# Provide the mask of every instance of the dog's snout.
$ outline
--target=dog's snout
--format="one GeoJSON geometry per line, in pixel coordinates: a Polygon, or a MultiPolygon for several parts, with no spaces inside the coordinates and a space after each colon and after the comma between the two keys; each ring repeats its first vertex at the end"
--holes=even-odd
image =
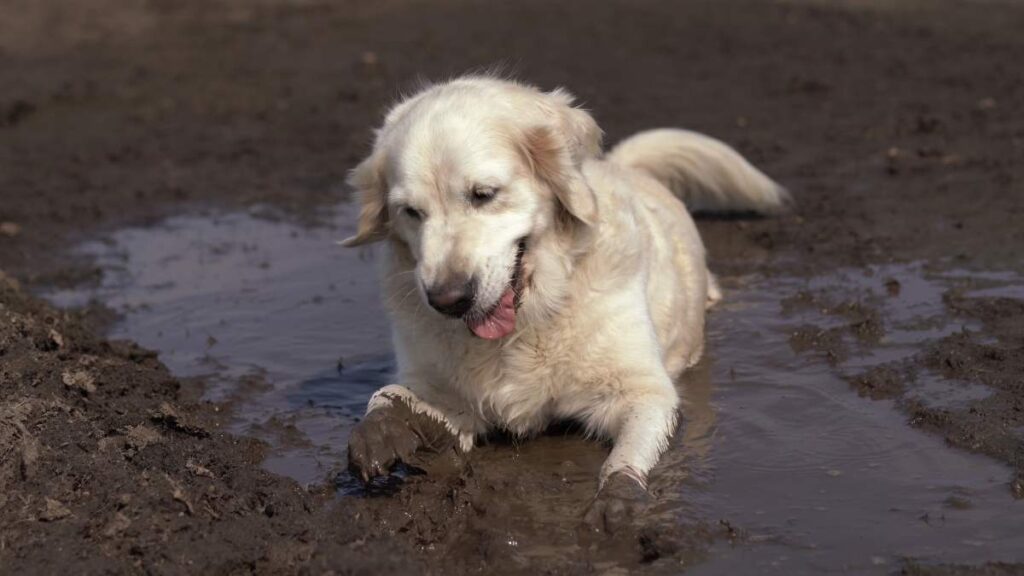
{"type": "Polygon", "coordinates": [[[432,307],[443,314],[453,317],[460,317],[466,314],[473,306],[476,290],[476,282],[472,279],[458,278],[426,289],[427,300],[432,307]]]}

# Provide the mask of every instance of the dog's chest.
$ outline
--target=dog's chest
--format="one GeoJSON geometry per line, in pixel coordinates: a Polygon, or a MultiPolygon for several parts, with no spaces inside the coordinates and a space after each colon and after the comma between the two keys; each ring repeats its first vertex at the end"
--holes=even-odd
{"type": "Polygon", "coordinates": [[[510,342],[499,344],[476,341],[464,342],[464,354],[459,358],[452,358],[449,368],[452,372],[450,381],[457,382],[458,392],[484,419],[517,434],[527,434],[541,430],[554,418],[565,381],[559,378],[560,367],[565,367],[565,359],[561,358],[557,347],[545,345],[541,339],[527,335],[510,342]]]}
{"type": "Polygon", "coordinates": [[[461,321],[440,321],[430,315],[408,322],[398,321],[396,339],[400,368],[412,376],[411,380],[422,379],[434,401],[477,422],[483,428],[502,428],[517,434],[528,434],[542,430],[554,419],[573,416],[565,407],[570,403],[580,380],[589,378],[583,352],[572,348],[574,342],[580,342],[559,325],[546,326],[544,331],[528,328],[501,342],[487,341],[474,337],[461,321]]]}

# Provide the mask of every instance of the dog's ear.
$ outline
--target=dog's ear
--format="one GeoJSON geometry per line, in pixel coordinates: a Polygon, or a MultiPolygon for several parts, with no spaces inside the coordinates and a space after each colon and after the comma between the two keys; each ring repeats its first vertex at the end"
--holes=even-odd
{"type": "Polygon", "coordinates": [[[361,205],[356,234],[342,241],[342,246],[353,247],[379,241],[386,237],[388,229],[388,212],[386,198],[386,185],[384,176],[382,155],[378,150],[350,171],[347,181],[350,187],[359,195],[361,205]]]}
{"type": "Polygon", "coordinates": [[[525,150],[535,174],[550,186],[560,204],[572,219],[587,225],[593,225],[597,219],[597,203],[593,192],[583,178],[580,169],[584,160],[599,156],[601,146],[601,132],[593,118],[586,112],[572,106],[573,97],[563,90],[559,89],[545,95],[551,123],[531,128],[525,134],[525,150]]]}
{"type": "Polygon", "coordinates": [[[553,105],[558,124],[563,134],[565,134],[568,151],[577,165],[587,158],[594,158],[600,155],[603,135],[601,130],[592,116],[584,110],[574,106],[575,97],[564,89],[558,88],[546,95],[553,105]]]}
{"type": "Polygon", "coordinates": [[[550,187],[562,208],[574,219],[588,225],[595,224],[597,213],[596,200],[592,191],[583,179],[578,163],[572,157],[569,144],[559,130],[548,126],[538,126],[528,130],[525,136],[525,148],[535,175],[550,187]]]}

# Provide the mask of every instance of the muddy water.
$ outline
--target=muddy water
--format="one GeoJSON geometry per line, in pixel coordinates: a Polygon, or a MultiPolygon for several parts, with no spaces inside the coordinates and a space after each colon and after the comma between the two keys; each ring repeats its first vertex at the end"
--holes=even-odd
{"type": "MultiPolygon", "coordinates": [[[[913,264],[840,271],[814,278],[724,278],[726,302],[712,314],[708,329],[709,357],[680,383],[686,402],[683,428],[651,479],[656,501],[648,519],[665,530],[688,520],[723,522],[738,529],[734,543],[718,543],[696,573],[714,573],[817,571],[885,572],[906,555],[933,561],[1024,560],[1024,502],[1013,502],[1006,485],[1011,471],[990,459],[946,448],[941,439],[911,429],[889,402],[859,398],[846,379],[869,368],[919,353],[922,343],[965,328],[945,311],[941,295],[950,288],[1022,297],[1021,278],[1003,272],[980,274],[913,264]],[[801,345],[795,335],[809,332],[831,337],[829,349],[801,345]]],[[[78,249],[97,260],[106,272],[98,287],[47,294],[57,304],[73,307],[94,298],[124,314],[111,333],[160,351],[162,360],[178,375],[206,378],[211,399],[235,401],[236,431],[264,438],[274,447],[267,467],[305,483],[322,481],[342,465],[347,434],[374,389],[388,382],[392,367],[386,324],[377,295],[373,254],[342,249],[334,242],[350,233],[351,208],[341,207],[320,228],[306,228],[261,214],[178,216],[152,228],[124,230],[78,249]]],[[[911,396],[936,405],[959,406],[986,397],[987,391],[923,373],[914,380],[911,396]]]]}
{"type": "MultiPolygon", "coordinates": [[[[909,556],[939,562],[976,562],[984,559],[1019,560],[1024,556],[1024,502],[1014,502],[1007,489],[1010,470],[982,456],[947,449],[942,439],[912,429],[890,403],[859,399],[843,377],[867,366],[912,355],[921,341],[962,329],[962,325],[946,316],[940,297],[951,282],[914,265],[843,271],[811,280],[749,278],[731,279],[726,302],[714,315],[709,329],[710,379],[688,382],[688,430],[660,468],[657,481],[678,501],[666,507],[699,517],[722,519],[741,530],[741,545],[718,545],[695,573],[724,574],[747,572],[755,565],[760,573],[851,571],[855,573],[892,571],[900,558],[909,556]],[[779,297],[817,291],[862,302],[876,300],[886,324],[884,335],[869,348],[850,335],[851,358],[835,367],[816,353],[795,353],[787,338],[795,326],[814,321],[826,327],[837,320],[813,307],[786,313],[779,297]],[[902,286],[897,296],[888,293],[894,279],[902,286]]],[[[920,374],[911,395],[928,402],[961,404],[988,395],[982,387],[963,387],[930,374],[920,374]]]]}
{"type": "Polygon", "coordinates": [[[371,252],[343,249],[336,242],[352,232],[353,215],[344,207],[324,216],[327,225],[306,229],[278,219],[266,211],[220,215],[199,215],[174,217],[153,228],[122,230],[105,239],[84,244],[77,251],[95,259],[104,272],[100,285],[80,290],[51,292],[47,297],[60,306],[82,305],[93,298],[123,315],[109,336],[130,339],[159,352],[161,360],[178,376],[204,378],[211,400],[234,402],[237,420],[232,430],[265,439],[275,447],[266,467],[305,483],[322,481],[344,461],[347,432],[364,410],[366,401],[391,372],[388,328],[377,295],[376,265],[371,252]]]}

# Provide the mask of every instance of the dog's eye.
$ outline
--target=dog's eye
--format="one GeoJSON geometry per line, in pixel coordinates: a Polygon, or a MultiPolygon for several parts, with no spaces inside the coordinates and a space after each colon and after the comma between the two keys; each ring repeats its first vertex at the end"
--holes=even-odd
{"type": "Polygon", "coordinates": [[[422,211],[417,209],[410,206],[403,206],[400,211],[406,216],[416,221],[419,221],[423,219],[424,215],[422,211]]]}
{"type": "Polygon", "coordinates": [[[474,186],[471,191],[470,197],[471,203],[475,206],[479,206],[487,203],[494,199],[499,190],[497,187],[489,186],[474,186]]]}

